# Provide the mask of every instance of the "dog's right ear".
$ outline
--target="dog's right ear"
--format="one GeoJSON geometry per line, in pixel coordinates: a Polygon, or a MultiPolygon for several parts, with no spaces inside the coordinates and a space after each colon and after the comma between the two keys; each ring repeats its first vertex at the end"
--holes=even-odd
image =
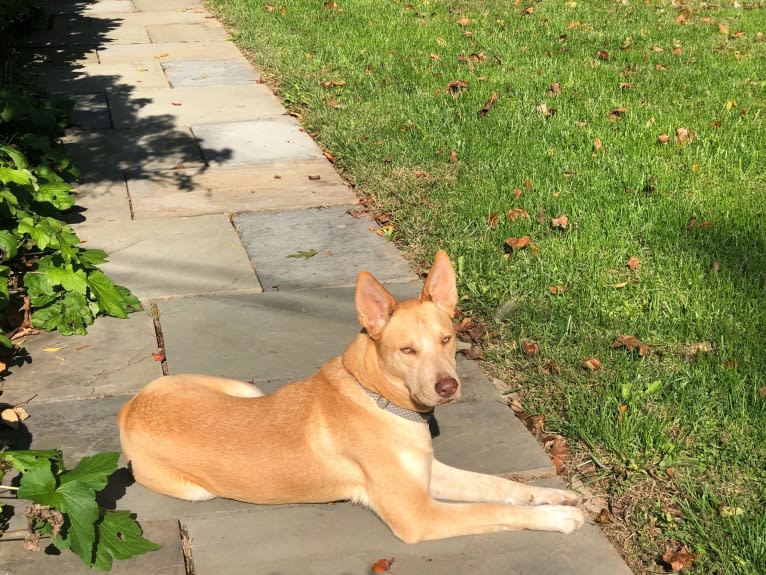
{"type": "Polygon", "coordinates": [[[369,272],[362,271],[357,278],[355,300],[358,318],[361,325],[374,340],[380,337],[392,314],[397,302],[394,298],[369,272]]]}

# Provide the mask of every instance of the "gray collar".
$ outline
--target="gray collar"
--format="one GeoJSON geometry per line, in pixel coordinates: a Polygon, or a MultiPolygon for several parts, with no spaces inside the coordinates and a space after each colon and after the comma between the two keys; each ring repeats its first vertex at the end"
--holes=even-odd
{"type": "Polygon", "coordinates": [[[433,410],[424,413],[404,408],[394,404],[384,397],[368,389],[359,383],[360,387],[375,401],[378,407],[406,419],[420,423],[428,423],[433,416],[433,410]]]}

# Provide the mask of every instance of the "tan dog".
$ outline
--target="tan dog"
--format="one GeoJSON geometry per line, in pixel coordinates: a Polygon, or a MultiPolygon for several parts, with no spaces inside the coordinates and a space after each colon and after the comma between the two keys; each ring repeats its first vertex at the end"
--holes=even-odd
{"type": "Polygon", "coordinates": [[[461,394],[455,366],[455,337],[452,319],[457,300],[454,270],[446,253],[438,252],[420,298],[398,303],[371,274],[362,271],[356,283],[356,307],[363,330],[339,357],[329,361],[313,376],[285,386],[269,396],[243,382],[202,375],[179,375],[156,379],[122,408],[118,416],[122,447],[137,481],[158,492],[187,500],[203,500],[219,497],[264,504],[354,501],[373,509],[400,539],[408,543],[502,530],[536,529],[570,533],[583,523],[583,512],[575,506],[579,497],[571,491],[528,486],[502,478],[455,469],[434,459],[427,420],[435,406],[454,402],[461,394]],[[458,504],[439,500],[470,502],[458,504]]]}

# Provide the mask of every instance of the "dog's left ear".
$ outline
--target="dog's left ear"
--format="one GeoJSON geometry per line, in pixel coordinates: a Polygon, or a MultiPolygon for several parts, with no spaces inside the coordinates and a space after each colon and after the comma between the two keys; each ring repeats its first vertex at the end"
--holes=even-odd
{"type": "Polygon", "coordinates": [[[421,301],[430,301],[452,318],[454,316],[458,298],[457,293],[455,272],[448,255],[445,251],[439,250],[436,255],[421,295],[421,301]]]}
{"type": "Polygon", "coordinates": [[[397,303],[393,296],[369,272],[363,271],[357,276],[355,300],[358,318],[361,325],[373,339],[378,339],[382,333],[390,318],[397,303]]]}

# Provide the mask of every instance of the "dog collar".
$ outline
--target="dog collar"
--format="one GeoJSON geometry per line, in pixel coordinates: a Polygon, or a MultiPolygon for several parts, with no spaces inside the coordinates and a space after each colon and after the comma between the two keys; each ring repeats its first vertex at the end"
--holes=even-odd
{"type": "Polygon", "coordinates": [[[420,423],[428,423],[433,416],[433,410],[424,413],[404,408],[394,404],[384,397],[366,388],[360,382],[360,387],[374,400],[378,407],[406,419],[420,423]]]}

